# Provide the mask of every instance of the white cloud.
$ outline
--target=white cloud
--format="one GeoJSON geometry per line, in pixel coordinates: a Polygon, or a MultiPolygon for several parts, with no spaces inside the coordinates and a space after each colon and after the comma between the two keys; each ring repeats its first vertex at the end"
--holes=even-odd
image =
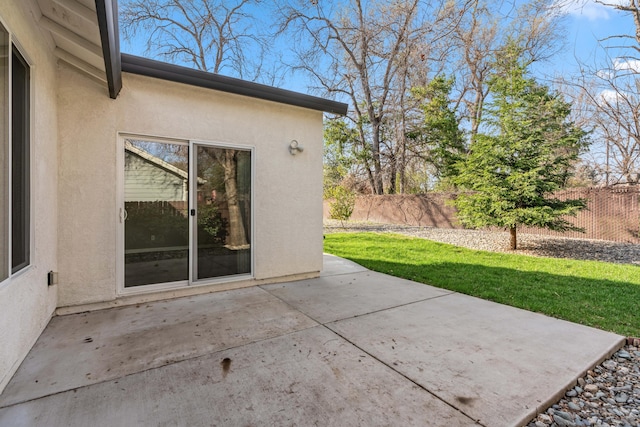
{"type": "Polygon", "coordinates": [[[600,97],[601,101],[602,100],[609,103],[614,104],[620,99],[621,95],[617,91],[609,89],[607,89],[602,91],[597,95],[600,97]]]}
{"type": "Polygon", "coordinates": [[[640,60],[636,59],[615,58],[612,62],[610,67],[596,71],[596,76],[602,80],[609,81],[622,77],[629,76],[633,74],[640,74],[640,60]]]}
{"type": "Polygon", "coordinates": [[[613,67],[615,70],[624,71],[628,70],[636,73],[640,73],[640,60],[634,59],[626,59],[616,58],[613,63],[613,67]]]}
{"type": "MultiPolygon", "coordinates": [[[[561,11],[561,13],[577,17],[582,17],[588,19],[589,21],[606,20],[611,18],[612,7],[603,5],[595,2],[594,0],[556,0],[555,4],[561,11]]],[[[606,3],[613,5],[626,3],[627,0],[607,0],[606,3]]]]}

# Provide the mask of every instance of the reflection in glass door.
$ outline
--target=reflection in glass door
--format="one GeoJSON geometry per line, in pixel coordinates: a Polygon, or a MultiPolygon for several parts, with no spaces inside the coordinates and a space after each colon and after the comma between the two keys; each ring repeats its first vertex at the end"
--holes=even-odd
{"type": "Polygon", "coordinates": [[[127,139],[125,143],[125,164],[124,178],[125,226],[124,283],[126,287],[169,282],[187,281],[189,274],[189,231],[188,200],[189,182],[188,171],[189,149],[187,144],[157,142],[127,139]]]}
{"type": "Polygon", "coordinates": [[[217,147],[194,142],[192,150],[193,156],[193,169],[197,178],[192,180],[192,206],[196,206],[192,237],[192,282],[211,278],[251,273],[251,152],[247,150],[217,147]]]}
{"type": "Polygon", "coordinates": [[[251,237],[251,185],[252,167],[251,150],[220,147],[202,143],[161,142],[129,138],[124,143],[124,287],[129,288],[144,285],[174,283],[183,285],[222,277],[252,274],[251,237]]]}

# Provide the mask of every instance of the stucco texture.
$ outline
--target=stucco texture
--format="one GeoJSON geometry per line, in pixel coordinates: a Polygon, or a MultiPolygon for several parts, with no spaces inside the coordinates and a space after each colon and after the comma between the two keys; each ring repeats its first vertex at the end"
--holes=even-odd
{"type": "Polygon", "coordinates": [[[57,221],[58,217],[57,200],[57,144],[56,61],[47,47],[47,40],[43,38],[30,10],[23,2],[12,2],[0,1],[0,20],[13,36],[23,55],[30,64],[32,113],[31,134],[31,220],[32,246],[30,266],[0,284],[0,390],[1,392],[48,322],[57,305],[57,286],[47,287],[47,271],[57,270],[57,221]]]}
{"type": "Polygon", "coordinates": [[[117,100],[108,99],[105,88],[70,69],[62,69],[59,75],[60,146],[59,203],[60,218],[59,261],[60,279],[59,306],[63,307],[117,300],[118,267],[121,226],[118,219],[121,198],[123,151],[120,134],[202,141],[254,147],[255,170],[254,174],[254,276],[257,281],[319,272],[322,266],[322,112],[125,73],[123,77],[123,88],[117,100]],[[305,148],[302,153],[292,156],[287,149],[294,138],[305,148]]]}

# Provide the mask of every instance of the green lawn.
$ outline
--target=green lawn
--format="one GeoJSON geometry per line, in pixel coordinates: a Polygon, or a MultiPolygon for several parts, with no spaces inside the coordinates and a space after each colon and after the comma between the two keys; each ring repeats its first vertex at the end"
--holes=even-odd
{"type": "Polygon", "coordinates": [[[349,259],[372,270],[443,288],[586,325],[628,336],[640,337],[640,267],[592,261],[531,257],[523,255],[478,251],[416,238],[393,234],[359,233],[341,233],[325,235],[325,252],[349,259]]]}

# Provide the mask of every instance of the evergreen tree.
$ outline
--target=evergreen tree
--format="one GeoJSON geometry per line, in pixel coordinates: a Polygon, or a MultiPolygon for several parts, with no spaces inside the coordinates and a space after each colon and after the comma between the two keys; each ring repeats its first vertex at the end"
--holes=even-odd
{"type": "Polygon", "coordinates": [[[464,192],[457,197],[455,204],[458,209],[458,215],[463,224],[473,227],[497,226],[510,229],[511,249],[517,249],[517,227],[522,226],[540,227],[557,231],[582,230],[574,226],[566,220],[566,216],[574,216],[586,206],[583,199],[560,200],[552,194],[562,188],[571,174],[572,166],[586,142],[586,133],[569,121],[571,106],[558,94],[528,77],[526,67],[520,60],[519,50],[513,44],[500,56],[495,73],[489,83],[491,101],[487,105],[484,112],[486,132],[478,134],[471,145],[469,154],[457,164],[458,174],[453,180],[464,192]]]}
{"type": "Polygon", "coordinates": [[[451,105],[450,95],[454,82],[453,78],[448,79],[439,74],[427,86],[412,88],[413,97],[423,100],[420,107],[424,115],[424,121],[420,126],[409,132],[408,137],[415,142],[412,149],[434,167],[436,177],[440,180],[451,177],[454,173],[454,166],[461,158],[466,149],[464,142],[464,135],[459,126],[459,120],[454,109],[451,105]]]}

